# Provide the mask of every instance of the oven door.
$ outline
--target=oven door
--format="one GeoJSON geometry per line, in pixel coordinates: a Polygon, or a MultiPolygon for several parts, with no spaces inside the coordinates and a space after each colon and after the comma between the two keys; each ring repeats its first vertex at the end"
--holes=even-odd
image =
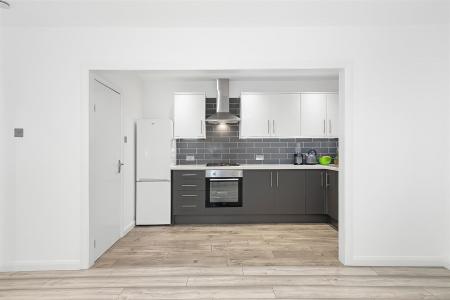
{"type": "Polygon", "coordinates": [[[206,178],[206,196],[205,207],[242,207],[242,177],[238,178],[206,178]]]}

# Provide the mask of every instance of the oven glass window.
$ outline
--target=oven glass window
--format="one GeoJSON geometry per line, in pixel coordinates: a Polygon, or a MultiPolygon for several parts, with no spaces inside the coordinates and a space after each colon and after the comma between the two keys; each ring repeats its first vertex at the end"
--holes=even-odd
{"type": "Polygon", "coordinates": [[[210,181],[210,203],[217,203],[221,202],[226,203],[235,203],[239,202],[239,197],[238,193],[239,189],[239,181],[210,181]]]}
{"type": "Polygon", "coordinates": [[[206,203],[206,207],[242,207],[242,178],[212,178],[207,180],[206,203]]]}

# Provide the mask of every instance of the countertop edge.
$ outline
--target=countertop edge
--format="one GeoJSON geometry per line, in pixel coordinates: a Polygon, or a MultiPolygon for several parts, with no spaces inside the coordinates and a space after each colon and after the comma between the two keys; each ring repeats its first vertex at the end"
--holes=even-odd
{"type": "Polygon", "coordinates": [[[210,169],[243,170],[326,170],[339,171],[339,166],[333,165],[324,166],[319,164],[315,165],[304,165],[282,164],[263,164],[259,165],[257,164],[253,165],[249,164],[250,165],[230,166],[219,166],[209,167],[205,165],[175,165],[171,166],[171,170],[206,170],[210,169]]]}

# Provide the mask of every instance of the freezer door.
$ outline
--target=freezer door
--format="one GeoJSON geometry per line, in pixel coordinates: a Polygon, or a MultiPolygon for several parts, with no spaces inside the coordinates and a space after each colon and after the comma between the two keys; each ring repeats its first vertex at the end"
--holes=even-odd
{"type": "Polygon", "coordinates": [[[137,152],[137,181],[170,180],[170,168],[174,163],[174,153],[173,124],[171,120],[167,119],[145,119],[137,121],[137,138],[136,142],[137,152]]]}
{"type": "Polygon", "coordinates": [[[136,225],[162,225],[171,223],[171,187],[170,181],[161,181],[159,182],[137,182],[137,189],[136,212],[136,225]]]}

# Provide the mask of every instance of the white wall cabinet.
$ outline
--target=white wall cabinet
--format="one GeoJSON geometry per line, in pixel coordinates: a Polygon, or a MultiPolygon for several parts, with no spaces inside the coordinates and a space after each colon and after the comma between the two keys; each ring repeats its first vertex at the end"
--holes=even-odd
{"type": "Polygon", "coordinates": [[[240,138],[261,138],[274,137],[283,138],[296,137],[300,136],[300,94],[296,93],[241,93],[241,111],[240,138]]]}
{"type": "Polygon", "coordinates": [[[338,95],[334,93],[301,93],[301,135],[305,137],[338,137],[338,95]]]}
{"type": "Polygon", "coordinates": [[[189,138],[193,139],[206,138],[205,118],[206,102],[206,97],[205,93],[176,93],[174,96],[174,138],[189,138]]]}
{"type": "Polygon", "coordinates": [[[327,99],[327,136],[330,137],[338,137],[339,121],[339,99],[338,94],[332,93],[334,94],[328,94],[326,95],[327,99]]]}

